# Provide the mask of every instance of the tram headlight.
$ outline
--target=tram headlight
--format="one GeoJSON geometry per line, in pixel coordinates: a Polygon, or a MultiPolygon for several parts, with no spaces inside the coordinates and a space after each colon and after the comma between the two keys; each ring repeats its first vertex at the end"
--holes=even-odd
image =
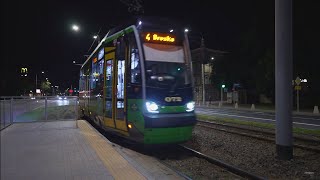
{"type": "Polygon", "coordinates": [[[148,112],[153,113],[158,113],[159,111],[158,112],[159,106],[157,104],[151,101],[146,101],[146,108],[148,112]]]}
{"type": "Polygon", "coordinates": [[[186,111],[189,112],[194,111],[195,106],[195,102],[193,101],[189,102],[186,104],[186,111]]]}

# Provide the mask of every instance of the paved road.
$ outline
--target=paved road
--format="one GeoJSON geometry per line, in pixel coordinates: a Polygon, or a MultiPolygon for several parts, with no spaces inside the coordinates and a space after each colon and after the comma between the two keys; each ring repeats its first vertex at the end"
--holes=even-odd
{"type": "MultiPolygon", "coordinates": [[[[258,122],[271,123],[275,124],[275,113],[273,112],[267,112],[256,110],[255,111],[239,109],[220,108],[216,108],[202,107],[197,106],[195,110],[196,114],[201,114],[212,115],[220,117],[232,118],[241,120],[245,120],[258,122]]],[[[320,115],[314,115],[310,114],[293,114],[292,118],[293,120],[293,125],[294,127],[298,127],[310,129],[319,129],[320,131],[320,115]]]]}

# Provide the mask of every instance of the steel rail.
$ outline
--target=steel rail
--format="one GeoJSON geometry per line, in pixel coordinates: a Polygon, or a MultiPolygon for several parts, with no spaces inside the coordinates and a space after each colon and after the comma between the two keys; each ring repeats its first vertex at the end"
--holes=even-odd
{"type": "Polygon", "coordinates": [[[233,173],[245,178],[257,180],[265,180],[266,178],[259,176],[256,175],[248,172],[236,167],[226,163],[222,161],[209,156],[195,150],[190,148],[183,145],[180,145],[180,147],[189,152],[196,157],[204,159],[211,163],[223,168],[233,173]]]}

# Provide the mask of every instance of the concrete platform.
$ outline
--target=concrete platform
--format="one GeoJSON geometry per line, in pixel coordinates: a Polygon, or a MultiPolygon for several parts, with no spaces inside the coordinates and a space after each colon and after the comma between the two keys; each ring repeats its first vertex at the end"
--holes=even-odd
{"type": "Polygon", "coordinates": [[[26,180],[30,179],[35,180],[58,180],[62,179],[66,180],[73,179],[104,180],[111,179],[186,179],[153,158],[113,144],[109,141],[93,128],[90,124],[83,120],[78,120],[77,126],[75,121],[36,122],[32,123],[16,123],[8,127],[1,131],[1,180],[26,180]]]}

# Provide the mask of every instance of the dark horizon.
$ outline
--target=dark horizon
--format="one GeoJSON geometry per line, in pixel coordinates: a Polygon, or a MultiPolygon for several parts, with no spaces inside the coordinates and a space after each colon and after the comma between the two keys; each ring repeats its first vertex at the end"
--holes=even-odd
{"type": "MultiPolygon", "coordinates": [[[[119,0],[82,2],[72,1],[65,2],[61,1],[33,2],[17,1],[13,2],[6,0],[1,2],[1,20],[4,25],[1,32],[2,45],[1,62],[1,73],[3,78],[1,82],[1,94],[13,95],[15,83],[19,78],[20,67],[28,67],[30,76],[34,76],[41,71],[45,70],[52,84],[65,88],[72,86],[78,87],[79,66],[73,65],[73,61],[80,63],[84,62],[86,55],[90,54],[88,50],[93,42],[92,36],[100,30],[100,34],[104,34],[112,27],[137,14],[128,11],[128,7],[119,0]],[[71,23],[77,23],[80,27],[80,31],[76,33],[71,30],[71,23]]],[[[170,17],[181,20],[190,30],[190,36],[191,50],[200,46],[201,37],[204,38],[206,47],[217,50],[226,51],[239,56],[239,62],[246,59],[242,49],[246,48],[257,53],[261,50],[274,48],[274,1],[241,1],[231,0],[222,2],[218,1],[210,5],[196,1],[180,1],[173,4],[168,1],[154,2],[141,2],[144,10],[143,15],[160,16],[170,17]],[[249,38],[256,38],[254,43],[249,38]],[[254,44],[259,43],[259,48],[254,44]]],[[[318,72],[311,69],[319,65],[316,54],[316,46],[319,39],[316,21],[317,6],[300,2],[296,0],[293,5],[293,32],[294,60],[294,72],[306,77],[320,76],[318,72]]]]}

